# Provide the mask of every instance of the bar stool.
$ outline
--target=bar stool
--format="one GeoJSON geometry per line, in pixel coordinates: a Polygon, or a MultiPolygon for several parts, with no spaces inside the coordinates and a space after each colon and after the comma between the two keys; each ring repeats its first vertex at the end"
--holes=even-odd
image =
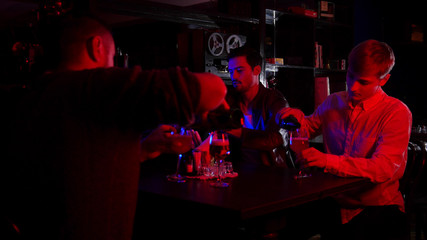
{"type": "MultiPolygon", "coordinates": [[[[412,202],[412,210],[415,214],[415,239],[420,240],[423,232],[424,239],[427,239],[427,193],[425,189],[426,187],[425,183],[426,178],[425,171],[422,172],[422,178],[419,179],[419,189],[423,189],[425,191],[419,193],[413,197],[412,202]]],[[[418,143],[422,150],[422,155],[423,161],[422,159],[423,166],[422,164],[423,171],[425,167],[427,159],[427,142],[423,141],[419,141],[418,143]]]]}
{"type": "Polygon", "coordinates": [[[426,177],[425,169],[427,160],[427,142],[416,140],[408,143],[408,157],[407,164],[404,175],[400,182],[400,189],[404,198],[406,211],[410,219],[414,217],[415,231],[415,239],[420,240],[422,231],[426,237],[427,231],[427,192],[424,190],[426,177]]]}
{"type": "Polygon", "coordinates": [[[425,159],[423,159],[421,147],[417,144],[413,142],[408,142],[408,153],[406,166],[405,171],[403,176],[400,180],[399,190],[400,190],[405,200],[405,204],[408,204],[411,200],[418,186],[417,185],[422,175],[424,163],[425,159]]]}

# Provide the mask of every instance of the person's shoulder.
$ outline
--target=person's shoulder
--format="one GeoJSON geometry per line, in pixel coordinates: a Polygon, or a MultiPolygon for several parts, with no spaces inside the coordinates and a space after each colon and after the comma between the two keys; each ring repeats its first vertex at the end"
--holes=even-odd
{"type": "Polygon", "coordinates": [[[139,67],[125,68],[119,67],[101,68],[91,69],[87,70],[87,71],[95,73],[96,72],[102,74],[110,75],[123,74],[132,74],[133,72],[137,72],[137,73],[141,72],[141,68],[138,66],[139,67]]]}
{"type": "Polygon", "coordinates": [[[348,100],[348,93],[345,91],[338,91],[340,92],[335,92],[327,96],[324,102],[328,102],[338,104],[336,103],[341,103],[346,104],[348,100]]]}
{"type": "Polygon", "coordinates": [[[263,101],[267,104],[279,104],[288,105],[288,103],[286,98],[284,95],[280,90],[272,88],[266,88],[260,84],[260,88],[258,93],[257,96],[258,99],[263,99],[263,101]]]}
{"type": "Polygon", "coordinates": [[[347,99],[348,95],[348,92],[346,91],[338,91],[340,92],[336,92],[329,95],[328,98],[336,98],[347,99]]]}
{"type": "Polygon", "coordinates": [[[279,90],[274,88],[266,88],[264,85],[260,84],[259,91],[260,93],[272,96],[275,96],[284,97],[283,93],[279,90]]]}
{"type": "Polygon", "coordinates": [[[62,71],[52,72],[45,75],[42,80],[38,84],[41,89],[49,87],[62,88],[68,88],[95,87],[102,87],[104,88],[109,86],[112,88],[116,88],[120,87],[130,81],[132,81],[132,76],[138,76],[139,71],[132,68],[126,68],[112,67],[110,68],[101,68],[87,69],[76,71],[62,71]]]}
{"type": "Polygon", "coordinates": [[[125,68],[121,67],[112,67],[108,68],[98,68],[85,70],[74,73],[78,75],[83,79],[90,81],[95,81],[93,82],[102,81],[104,85],[109,83],[115,84],[123,84],[126,82],[131,81],[131,82],[138,78],[142,71],[140,67],[125,68]]]}
{"type": "Polygon", "coordinates": [[[383,117],[391,119],[395,119],[397,121],[401,121],[401,125],[402,124],[408,119],[409,119],[408,123],[412,121],[412,113],[409,108],[405,103],[398,99],[394,97],[387,95],[384,91],[381,98],[379,98],[375,106],[375,111],[379,111],[383,117]]]}
{"type": "Polygon", "coordinates": [[[97,68],[78,70],[63,70],[47,72],[41,76],[42,79],[46,79],[63,78],[66,76],[72,76],[72,77],[88,75],[92,76],[95,75],[107,75],[122,74],[129,73],[133,71],[133,69],[122,68],[116,67],[113,67],[109,68],[97,68]]]}
{"type": "Polygon", "coordinates": [[[406,113],[411,115],[412,114],[409,108],[404,102],[397,98],[387,95],[386,95],[384,101],[383,101],[388,107],[390,109],[394,111],[401,111],[406,112],[406,113]]]}

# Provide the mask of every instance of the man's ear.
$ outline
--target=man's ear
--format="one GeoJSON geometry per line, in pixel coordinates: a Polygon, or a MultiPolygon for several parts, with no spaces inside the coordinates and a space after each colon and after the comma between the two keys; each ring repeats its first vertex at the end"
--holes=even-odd
{"type": "Polygon", "coordinates": [[[100,62],[103,58],[102,59],[103,51],[103,42],[101,37],[99,36],[93,36],[95,37],[91,37],[87,42],[87,48],[88,56],[95,62],[100,62]]]}
{"type": "Polygon", "coordinates": [[[380,79],[380,83],[379,84],[381,87],[385,85],[389,79],[390,78],[390,74],[387,74],[384,78],[380,79]]]}
{"type": "Polygon", "coordinates": [[[261,72],[261,66],[260,65],[256,65],[253,69],[254,76],[255,75],[259,75],[261,72]]]}

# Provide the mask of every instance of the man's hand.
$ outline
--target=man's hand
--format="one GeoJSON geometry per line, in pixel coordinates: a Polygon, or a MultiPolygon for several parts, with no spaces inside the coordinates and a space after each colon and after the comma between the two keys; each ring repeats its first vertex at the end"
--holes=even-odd
{"type": "Polygon", "coordinates": [[[146,161],[144,160],[155,158],[164,153],[170,153],[172,154],[185,152],[191,149],[192,140],[191,136],[179,136],[179,138],[171,134],[171,132],[176,132],[176,130],[173,126],[167,125],[159,125],[156,129],[152,130],[148,135],[141,140],[141,162],[146,161]]]}
{"type": "Polygon", "coordinates": [[[291,115],[292,115],[297,119],[300,124],[302,124],[305,114],[300,110],[295,108],[291,108],[287,107],[288,108],[283,108],[277,112],[275,119],[277,124],[279,125],[281,121],[282,120],[291,115]]]}
{"type": "Polygon", "coordinates": [[[327,158],[327,154],[323,153],[316,149],[312,147],[305,150],[298,154],[297,155],[297,163],[298,163],[305,167],[311,167],[313,166],[321,168],[325,168],[326,166],[327,158]]]}

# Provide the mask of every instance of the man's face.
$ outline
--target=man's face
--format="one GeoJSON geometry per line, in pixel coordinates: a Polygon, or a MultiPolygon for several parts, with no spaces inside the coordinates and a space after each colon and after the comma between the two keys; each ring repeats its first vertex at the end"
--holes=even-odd
{"type": "Polygon", "coordinates": [[[373,74],[369,74],[363,75],[352,72],[350,68],[347,72],[346,82],[347,81],[348,92],[351,102],[355,105],[371,97],[385,84],[384,79],[380,79],[373,74]]]}
{"type": "Polygon", "coordinates": [[[228,70],[229,70],[233,86],[238,92],[244,92],[246,91],[259,82],[258,78],[259,72],[257,66],[253,70],[248,63],[245,56],[238,56],[229,60],[228,70]]]}

